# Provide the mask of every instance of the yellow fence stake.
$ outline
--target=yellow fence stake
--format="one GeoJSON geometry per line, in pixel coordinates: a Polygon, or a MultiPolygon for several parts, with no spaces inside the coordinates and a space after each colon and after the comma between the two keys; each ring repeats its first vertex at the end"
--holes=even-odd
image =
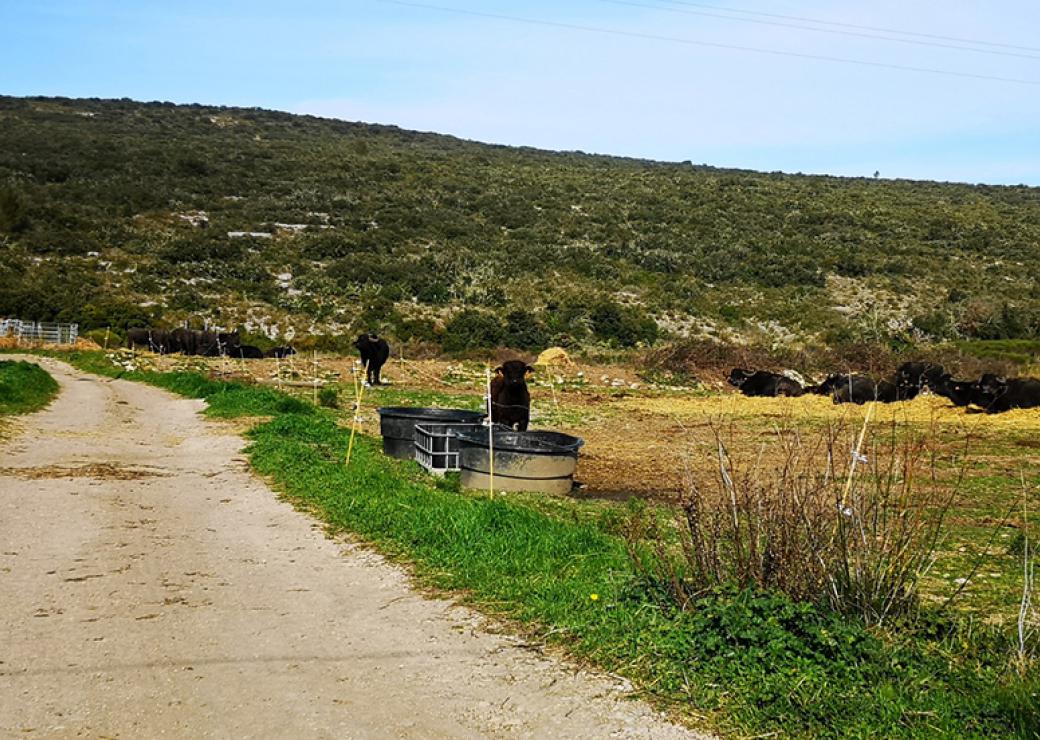
{"type": "Polygon", "coordinates": [[[352,371],[354,378],[355,396],[354,411],[354,415],[345,463],[345,465],[349,465],[352,454],[353,445],[360,419],[360,411],[364,390],[364,381],[359,382],[357,370],[357,363],[355,361],[352,371]]]}

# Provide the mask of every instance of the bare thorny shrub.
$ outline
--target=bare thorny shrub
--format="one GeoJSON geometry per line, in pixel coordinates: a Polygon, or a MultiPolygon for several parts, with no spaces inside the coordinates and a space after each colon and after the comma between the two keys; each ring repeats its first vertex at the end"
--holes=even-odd
{"type": "Polygon", "coordinates": [[[796,600],[822,603],[839,612],[859,615],[867,624],[879,624],[892,617],[913,611],[919,602],[919,584],[934,562],[941,543],[944,521],[966,469],[927,441],[933,438],[894,423],[881,430],[835,422],[808,438],[792,428],[777,428],[772,441],[745,455],[734,454],[735,426],[713,422],[697,457],[687,465],[684,496],[674,522],[661,519],[647,508],[630,518],[625,539],[639,575],[663,590],[682,608],[702,594],[722,586],[752,587],[781,591],[796,600]]]}

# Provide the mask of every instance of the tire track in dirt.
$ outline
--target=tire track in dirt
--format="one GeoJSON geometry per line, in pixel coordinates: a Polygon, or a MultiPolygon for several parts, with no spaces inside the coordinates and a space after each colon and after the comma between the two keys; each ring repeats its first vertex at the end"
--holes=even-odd
{"type": "Polygon", "coordinates": [[[473,612],[412,592],[403,573],[374,554],[326,538],[319,525],[280,501],[246,470],[241,439],[197,414],[204,406],[143,385],[82,374],[61,362],[37,359],[61,384],[62,392],[48,409],[18,421],[19,431],[0,448],[0,649],[0,734],[7,736],[222,736],[376,738],[381,737],[691,737],[640,702],[628,700],[621,681],[589,674],[521,647],[518,640],[484,632],[473,612]]]}

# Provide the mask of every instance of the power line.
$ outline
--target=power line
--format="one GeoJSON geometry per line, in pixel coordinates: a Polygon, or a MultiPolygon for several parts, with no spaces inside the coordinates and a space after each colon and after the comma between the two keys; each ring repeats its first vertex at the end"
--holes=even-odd
{"type": "Polygon", "coordinates": [[[570,23],[529,18],[442,6],[405,0],[374,0],[382,3],[506,21],[530,25],[535,25],[600,34],[640,39],[747,52],[759,54],[797,58],[895,70],[1034,86],[1040,86],[1040,80],[1023,79],[948,70],[811,54],[705,41],[662,35],[589,26],[570,23]]]}
{"type": "MultiPolygon", "coordinates": [[[[882,40],[911,45],[958,50],[984,54],[1040,60],[1040,56],[1033,54],[979,48],[957,44],[901,38],[862,31],[841,30],[832,28],[822,28],[787,22],[738,17],[716,13],[691,10],[684,8],[669,7],[665,5],[648,4],[626,0],[598,0],[604,3],[650,9],[703,17],[715,18],[754,24],[797,29],[842,36],[882,40]]],[[[688,3],[679,3],[674,0],[663,0],[684,6],[693,5],[688,3]]],[[[823,23],[816,21],[810,21],[814,23],[823,23]]]]}
{"type": "Polygon", "coordinates": [[[692,2],[688,0],[666,0],[673,4],[764,17],[813,23],[817,24],[885,33],[893,33],[921,38],[972,44],[979,46],[987,46],[1025,51],[1040,52],[1040,48],[959,37],[902,30],[890,28],[823,20],[799,16],[785,15],[692,2]]]}

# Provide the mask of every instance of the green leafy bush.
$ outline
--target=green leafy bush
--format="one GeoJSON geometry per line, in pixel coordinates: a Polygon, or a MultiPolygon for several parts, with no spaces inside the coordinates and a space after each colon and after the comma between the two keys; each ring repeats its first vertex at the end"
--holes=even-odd
{"type": "Polygon", "coordinates": [[[500,345],[505,337],[504,328],[495,315],[487,312],[471,309],[467,309],[458,313],[446,324],[443,344],[445,351],[454,352],[473,349],[490,348],[500,345]]]}
{"type": "Polygon", "coordinates": [[[332,387],[322,387],[318,393],[318,401],[320,406],[324,408],[335,409],[339,407],[338,391],[332,387]]]}

